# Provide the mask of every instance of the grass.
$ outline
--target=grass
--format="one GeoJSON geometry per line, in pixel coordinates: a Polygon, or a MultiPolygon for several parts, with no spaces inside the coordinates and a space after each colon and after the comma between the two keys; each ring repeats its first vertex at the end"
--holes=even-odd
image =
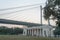
{"type": "Polygon", "coordinates": [[[60,40],[60,38],[53,38],[41,37],[36,37],[28,36],[16,35],[0,35],[0,40],[60,40]]]}

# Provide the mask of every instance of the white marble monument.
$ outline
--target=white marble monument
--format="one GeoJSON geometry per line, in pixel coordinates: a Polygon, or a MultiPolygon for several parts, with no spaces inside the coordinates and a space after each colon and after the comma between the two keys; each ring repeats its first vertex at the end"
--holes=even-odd
{"type": "Polygon", "coordinates": [[[24,28],[23,35],[30,36],[39,36],[46,37],[53,36],[53,27],[52,26],[44,25],[42,26],[36,26],[32,27],[24,28]]]}

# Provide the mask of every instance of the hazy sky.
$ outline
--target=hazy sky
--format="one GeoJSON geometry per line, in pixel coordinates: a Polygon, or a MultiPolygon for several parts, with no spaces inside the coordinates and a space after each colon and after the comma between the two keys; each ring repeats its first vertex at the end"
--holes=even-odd
{"type": "Polygon", "coordinates": [[[26,5],[35,4],[40,3],[44,3],[46,1],[44,0],[0,0],[0,8],[5,8],[14,7],[26,5]]]}
{"type": "MultiPolygon", "coordinates": [[[[26,8],[21,8],[12,10],[4,11],[0,11],[0,18],[8,19],[12,20],[23,21],[35,23],[40,23],[40,7],[38,6],[36,6],[36,8],[29,7],[27,8],[32,8],[27,10],[26,10],[14,13],[10,13],[10,12],[17,11],[21,9],[21,10],[24,9],[28,9],[26,8]],[[10,14],[5,14],[5,13],[9,13],[10,14]]],[[[46,0],[0,0],[0,9],[3,9],[15,7],[25,6],[28,5],[39,4],[43,6],[45,5],[46,0]]],[[[43,19],[43,23],[46,24],[48,23],[43,19]]],[[[52,22],[52,21],[51,20],[51,22],[52,22]]],[[[54,24],[54,23],[53,22],[53,24],[54,24]]]]}

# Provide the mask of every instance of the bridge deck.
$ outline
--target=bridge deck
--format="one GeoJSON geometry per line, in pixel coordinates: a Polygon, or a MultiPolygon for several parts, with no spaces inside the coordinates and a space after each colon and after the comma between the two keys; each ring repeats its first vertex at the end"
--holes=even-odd
{"type": "Polygon", "coordinates": [[[17,21],[5,19],[0,19],[0,23],[7,24],[9,24],[20,25],[31,26],[29,27],[34,26],[40,26],[40,24],[35,23],[31,23],[27,22],[17,21]]]}

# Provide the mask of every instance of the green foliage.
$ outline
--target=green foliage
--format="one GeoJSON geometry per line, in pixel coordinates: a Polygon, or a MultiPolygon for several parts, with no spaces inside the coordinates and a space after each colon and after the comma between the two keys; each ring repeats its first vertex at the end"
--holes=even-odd
{"type": "Polygon", "coordinates": [[[58,21],[56,22],[57,26],[59,26],[60,28],[60,21],[58,21]]]}
{"type": "Polygon", "coordinates": [[[15,35],[19,34],[22,34],[23,33],[23,29],[21,28],[10,28],[3,26],[1,26],[0,29],[0,34],[3,35],[3,34],[8,35],[12,35],[17,34],[15,35]]]}
{"type": "Polygon", "coordinates": [[[44,18],[48,20],[52,15],[52,19],[56,19],[58,15],[58,11],[56,11],[56,6],[54,2],[54,0],[48,0],[48,4],[47,2],[46,5],[44,8],[44,18]]]}
{"type": "Polygon", "coordinates": [[[60,16],[60,0],[48,0],[45,7],[44,8],[44,18],[48,20],[52,15],[52,19],[57,19],[59,22],[60,16]]]}
{"type": "Polygon", "coordinates": [[[55,31],[54,29],[54,34],[56,35],[60,35],[60,27],[56,27],[55,31]]]}
{"type": "Polygon", "coordinates": [[[52,15],[52,19],[56,19],[57,20],[56,24],[57,24],[56,30],[55,28],[54,32],[55,35],[60,35],[60,0],[47,0],[46,6],[44,8],[44,17],[47,21],[52,15]]]}
{"type": "Polygon", "coordinates": [[[55,5],[60,5],[60,0],[56,0],[55,3],[55,5]]]}

